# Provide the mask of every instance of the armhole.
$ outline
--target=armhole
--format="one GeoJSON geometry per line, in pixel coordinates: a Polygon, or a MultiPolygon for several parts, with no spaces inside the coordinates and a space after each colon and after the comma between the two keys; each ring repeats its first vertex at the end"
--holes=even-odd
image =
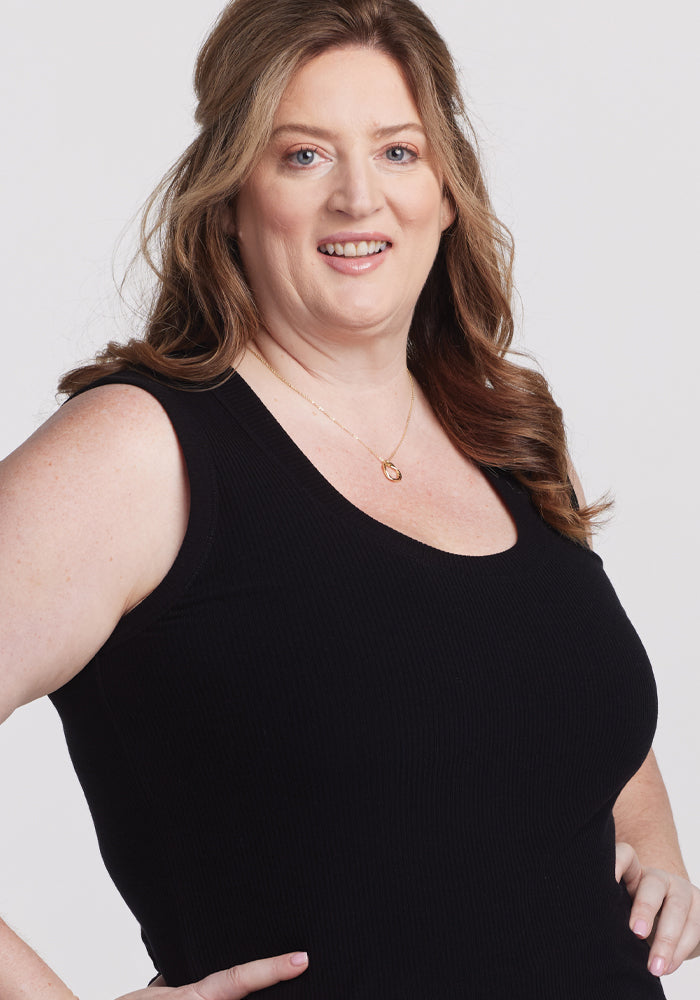
{"type": "Polygon", "coordinates": [[[120,619],[102,648],[111,648],[138,633],[165,613],[199,572],[206,558],[213,539],[217,507],[217,486],[211,447],[202,426],[192,412],[194,407],[191,403],[199,394],[187,393],[135,372],[123,372],[100,379],[73,395],[107,384],[129,384],[149,392],[161,405],[171,423],[183,453],[189,483],[190,503],[188,522],[181,546],[170,568],[160,583],[137,605],[120,619]],[[191,397],[184,401],[183,396],[191,397]]]}

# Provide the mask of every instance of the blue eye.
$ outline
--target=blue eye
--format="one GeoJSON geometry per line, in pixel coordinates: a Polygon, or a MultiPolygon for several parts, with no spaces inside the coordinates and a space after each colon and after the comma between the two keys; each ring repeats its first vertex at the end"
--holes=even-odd
{"type": "Polygon", "coordinates": [[[292,155],[292,161],[299,166],[306,166],[311,165],[316,154],[316,150],[306,148],[295,151],[292,155]]]}
{"type": "Polygon", "coordinates": [[[405,146],[397,145],[386,150],[386,155],[390,162],[397,163],[405,163],[411,158],[415,158],[416,154],[405,146]]]}

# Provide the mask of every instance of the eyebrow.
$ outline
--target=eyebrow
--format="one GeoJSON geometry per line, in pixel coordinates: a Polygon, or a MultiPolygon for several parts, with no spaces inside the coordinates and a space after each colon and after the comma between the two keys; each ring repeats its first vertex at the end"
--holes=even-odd
{"type": "MultiPolygon", "coordinates": [[[[280,125],[272,132],[271,139],[275,139],[281,134],[289,132],[300,132],[321,139],[328,139],[333,140],[337,138],[337,133],[306,124],[293,122],[280,125]]],[[[404,131],[415,131],[425,135],[423,126],[416,122],[406,122],[401,124],[385,126],[377,129],[372,133],[374,138],[383,138],[404,131]]]]}

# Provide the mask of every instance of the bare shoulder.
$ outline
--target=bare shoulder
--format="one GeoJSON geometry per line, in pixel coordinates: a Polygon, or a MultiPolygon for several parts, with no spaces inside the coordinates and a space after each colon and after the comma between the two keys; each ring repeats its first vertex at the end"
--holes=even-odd
{"type": "Polygon", "coordinates": [[[49,525],[58,511],[72,519],[108,518],[115,527],[125,520],[134,530],[132,506],[182,472],[178,441],[167,415],[158,401],[144,390],[124,383],[92,389],[68,401],[23,444],[0,464],[0,508],[26,521],[24,505],[41,508],[41,516],[35,526],[49,525]],[[124,502],[115,506],[116,498],[124,502]]]}
{"type": "Polygon", "coordinates": [[[161,404],[147,391],[124,384],[96,387],[67,402],[19,448],[0,463],[0,633],[4,634],[0,655],[0,719],[20,704],[60,687],[87,662],[107,638],[121,616],[153,590],[170,568],[184,536],[188,513],[187,477],[175,432],[161,404]]]}
{"type": "Polygon", "coordinates": [[[164,443],[170,437],[174,437],[172,426],[162,406],[152,394],[140,388],[127,384],[111,384],[93,388],[67,401],[21,446],[20,450],[53,435],[57,440],[68,433],[87,439],[99,437],[100,442],[117,448],[128,441],[133,446],[129,449],[135,456],[143,446],[148,449],[149,441],[159,435],[164,443]]]}

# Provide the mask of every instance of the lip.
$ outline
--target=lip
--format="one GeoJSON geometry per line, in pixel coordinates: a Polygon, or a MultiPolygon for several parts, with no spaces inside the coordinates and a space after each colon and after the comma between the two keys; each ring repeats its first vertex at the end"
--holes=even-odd
{"type": "Polygon", "coordinates": [[[382,265],[386,258],[388,249],[380,254],[369,255],[362,257],[347,258],[340,256],[333,256],[325,254],[319,255],[326,264],[335,271],[345,275],[360,276],[374,271],[382,265]]]}
{"type": "Polygon", "coordinates": [[[362,241],[368,242],[372,240],[382,242],[392,243],[392,239],[387,235],[379,232],[362,232],[340,231],[321,238],[317,243],[317,247],[327,243],[340,243],[351,242],[356,243],[362,241]]]}

